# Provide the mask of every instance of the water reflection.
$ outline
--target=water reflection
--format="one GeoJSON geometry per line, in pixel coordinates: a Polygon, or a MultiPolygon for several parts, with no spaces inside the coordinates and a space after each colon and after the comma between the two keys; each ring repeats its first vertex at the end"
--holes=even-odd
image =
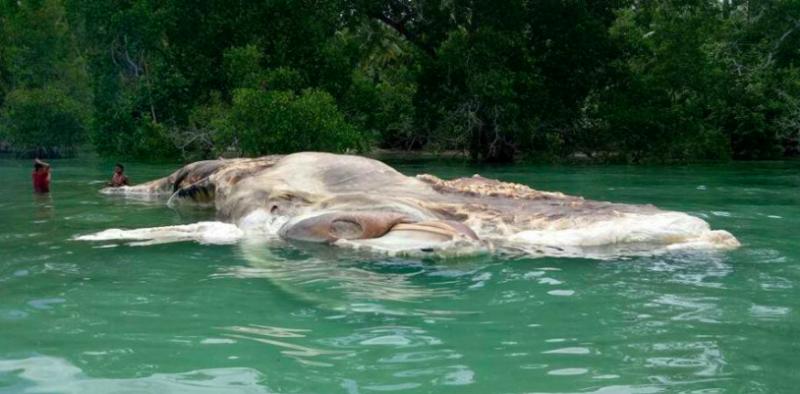
{"type": "Polygon", "coordinates": [[[38,224],[45,223],[51,220],[55,217],[54,205],[52,196],[48,193],[44,194],[38,193],[33,193],[33,202],[36,208],[34,215],[34,223],[38,224]]]}
{"type": "MultiPolygon", "coordinates": [[[[318,356],[346,356],[348,352],[335,351],[327,350],[293,343],[288,340],[280,339],[276,339],[272,329],[265,330],[257,327],[230,327],[225,329],[234,332],[232,333],[222,334],[230,338],[248,340],[275,347],[279,349],[281,354],[292,358],[303,364],[328,367],[333,366],[333,364],[328,362],[318,361],[318,356]]],[[[303,338],[305,335],[299,335],[291,338],[303,338]]],[[[286,336],[278,336],[278,338],[286,338],[286,336]]]]}
{"type": "Polygon", "coordinates": [[[454,290],[443,287],[436,288],[415,284],[412,279],[425,271],[421,268],[412,268],[407,272],[380,272],[379,270],[361,267],[347,256],[340,255],[335,258],[320,258],[300,251],[277,248],[267,242],[248,241],[241,244],[241,253],[250,265],[246,267],[238,266],[228,267],[212,276],[218,278],[232,277],[241,278],[267,278],[275,286],[301,300],[312,303],[316,306],[334,310],[393,314],[398,315],[417,314],[412,307],[400,304],[418,303],[432,298],[453,296],[454,290]],[[391,305],[381,301],[392,301],[391,305]]]}
{"type": "Polygon", "coordinates": [[[250,368],[219,368],[198,370],[182,373],[158,373],[143,377],[114,379],[106,378],[96,378],[88,376],[78,367],[61,358],[42,356],[37,356],[24,359],[0,360],[0,376],[9,375],[3,378],[4,388],[14,392],[82,394],[91,392],[104,393],[131,392],[163,393],[174,392],[210,393],[268,393],[273,391],[264,386],[264,376],[259,372],[250,368]]]}
{"type": "MultiPolygon", "coordinates": [[[[667,391],[666,389],[654,386],[640,386],[618,385],[613,385],[611,386],[602,387],[595,390],[589,391],[584,390],[571,392],[559,391],[548,391],[547,394],[653,394],[667,391]]],[[[533,392],[529,394],[546,394],[543,392],[533,392]]]]}
{"type": "MultiPolygon", "coordinates": [[[[359,256],[330,256],[252,242],[240,250],[251,266],[227,268],[213,276],[219,278],[265,278],[285,292],[330,312],[322,319],[335,322],[340,327],[396,317],[407,323],[412,319],[432,326],[404,325],[373,325],[330,337],[317,332],[262,326],[237,327],[225,337],[237,340],[246,339],[282,349],[280,353],[313,367],[341,367],[340,360],[360,365],[363,370],[383,376],[381,385],[370,385],[362,379],[347,379],[341,385],[354,393],[372,387],[389,390],[416,388],[428,385],[473,384],[481,380],[476,368],[466,361],[476,356],[463,353],[463,344],[449,344],[432,324],[438,321],[454,323],[475,320],[487,330],[509,333],[500,345],[487,349],[500,364],[532,372],[546,385],[549,380],[568,379],[604,381],[624,378],[616,368],[596,368],[603,360],[624,358],[640,365],[653,381],[672,379],[652,385],[633,386],[615,385],[599,388],[595,392],[655,393],[669,386],[694,385],[699,381],[720,382],[728,378],[726,353],[718,338],[675,338],[676,328],[670,321],[685,324],[718,325],[726,321],[723,299],[707,292],[726,290],[728,278],[736,272],[724,254],[706,253],[695,254],[679,253],[617,261],[559,261],[527,260],[480,262],[453,265],[412,262],[359,263],[359,256]],[[535,345],[514,326],[507,326],[507,317],[523,305],[533,318],[541,315],[550,317],[523,326],[549,332],[572,332],[580,335],[547,337],[535,345]],[[596,315],[598,328],[613,324],[617,341],[594,342],[591,332],[569,327],[573,315],[585,321],[596,315]],[[431,309],[414,305],[446,300],[460,303],[461,309],[431,309]],[[603,306],[586,301],[612,293],[618,301],[603,306]],[[479,299],[485,308],[471,311],[463,307],[479,299]],[[593,278],[588,283],[583,271],[593,278]],[[354,318],[359,313],[371,318],[354,318]],[[628,323],[619,326],[620,317],[628,323]],[[579,306],[571,311],[569,305],[579,306]]],[[[789,311],[765,305],[754,305],[749,312],[762,320],[778,318],[789,311]]]]}

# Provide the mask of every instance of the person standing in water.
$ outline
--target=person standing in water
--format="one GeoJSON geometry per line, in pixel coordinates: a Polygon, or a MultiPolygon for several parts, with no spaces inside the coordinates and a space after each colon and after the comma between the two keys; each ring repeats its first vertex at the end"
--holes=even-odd
{"type": "Polygon", "coordinates": [[[34,170],[32,174],[33,185],[35,193],[49,193],[50,189],[51,173],[50,165],[47,163],[42,161],[37,158],[34,162],[34,170]]]}
{"type": "Polygon", "coordinates": [[[111,181],[107,183],[107,186],[114,187],[129,186],[129,182],[127,176],[124,175],[124,166],[118,162],[115,166],[114,173],[112,176],[111,181]]]}

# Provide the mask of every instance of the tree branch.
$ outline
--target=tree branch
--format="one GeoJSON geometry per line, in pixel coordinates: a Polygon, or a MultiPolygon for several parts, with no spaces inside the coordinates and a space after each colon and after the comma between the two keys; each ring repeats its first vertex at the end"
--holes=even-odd
{"type": "Polygon", "coordinates": [[[410,43],[420,49],[429,56],[435,59],[437,56],[436,52],[433,47],[427,45],[420,40],[416,33],[408,30],[405,23],[410,19],[410,14],[407,14],[400,22],[396,21],[381,13],[371,15],[372,18],[381,22],[394,30],[403,37],[410,43]]]}
{"type": "Polygon", "coordinates": [[[789,36],[800,28],[800,20],[796,20],[792,18],[791,21],[794,22],[794,26],[791,27],[785,32],[782,35],[773,46],[773,50],[768,54],[768,63],[772,63],[771,62],[773,58],[778,52],[780,48],[783,43],[789,36]]]}

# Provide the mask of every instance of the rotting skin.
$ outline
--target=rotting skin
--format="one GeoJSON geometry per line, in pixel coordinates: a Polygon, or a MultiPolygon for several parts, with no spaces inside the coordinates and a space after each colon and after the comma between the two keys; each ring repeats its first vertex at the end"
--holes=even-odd
{"type": "MultiPolygon", "coordinates": [[[[309,242],[401,252],[463,247],[469,245],[488,250],[510,251],[519,248],[519,234],[567,231],[594,227],[622,219],[655,217],[664,214],[679,215],[706,230],[703,234],[662,234],[651,240],[634,235],[631,239],[661,245],[693,241],[692,236],[711,240],[722,248],[737,247],[739,242],[725,231],[711,231],[701,219],[660,210],[651,205],[634,205],[595,201],[559,193],[538,191],[523,185],[488,179],[478,176],[448,180],[425,174],[414,177],[405,176],[382,162],[358,156],[306,152],[282,156],[212,160],[192,163],[163,178],[132,187],[103,190],[107,193],[170,195],[170,206],[185,204],[213,206],[222,220],[239,224],[254,212],[287,219],[277,234],[285,240],[309,242]]],[[[558,245],[538,245],[533,248],[523,248],[527,253],[551,246],[559,249],[558,245]]],[[[585,246],[579,238],[573,242],[575,247],[585,246]]]]}

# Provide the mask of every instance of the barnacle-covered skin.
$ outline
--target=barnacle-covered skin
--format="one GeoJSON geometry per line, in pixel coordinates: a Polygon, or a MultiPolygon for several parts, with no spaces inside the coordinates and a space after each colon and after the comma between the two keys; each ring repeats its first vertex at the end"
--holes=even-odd
{"type": "Polygon", "coordinates": [[[585,250],[606,246],[638,245],[636,250],[677,246],[699,246],[717,248],[733,248],[739,244],[729,232],[711,230],[705,221],[683,213],[664,211],[650,205],[632,205],[589,200],[556,192],[539,191],[523,185],[484,178],[479,176],[446,180],[427,174],[409,177],[379,161],[359,156],[311,152],[281,156],[214,160],[192,163],[163,178],[132,187],[103,189],[104,193],[170,195],[169,204],[173,206],[185,204],[214,206],[220,219],[245,227],[260,221],[280,224],[277,235],[286,240],[323,243],[340,246],[394,252],[454,249],[554,254],[549,249],[579,256],[585,250]]]}

